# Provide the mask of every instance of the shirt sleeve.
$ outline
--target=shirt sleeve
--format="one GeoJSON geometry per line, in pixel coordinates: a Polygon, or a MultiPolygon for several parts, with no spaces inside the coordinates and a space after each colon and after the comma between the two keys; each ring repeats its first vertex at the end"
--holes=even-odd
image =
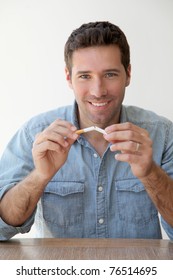
{"type": "MultiPolygon", "coordinates": [[[[161,166],[166,173],[173,179],[173,124],[172,122],[168,122],[167,125],[165,147],[162,160],[162,166],[161,166]]],[[[161,223],[165,231],[170,239],[173,240],[173,227],[171,227],[161,216],[161,223]]]]}
{"type": "MultiPolygon", "coordinates": [[[[9,143],[6,148],[1,158],[0,163],[0,201],[7,191],[21,181],[32,171],[34,167],[32,157],[32,145],[33,141],[32,137],[28,134],[27,126],[23,126],[14,136],[9,143]]],[[[32,216],[20,227],[14,227],[7,224],[0,218],[0,240],[5,240],[9,239],[16,234],[21,233],[25,233],[29,231],[34,221],[35,211],[32,216]]]]}
{"type": "Polygon", "coordinates": [[[165,125],[167,129],[166,130],[165,134],[166,134],[165,138],[165,142],[164,151],[162,157],[162,164],[161,166],[164,171],[173,179],[173,123],[171,122],[167,122],[165,125]]]}
{"type": "Polygon", "coordinates": [[[12,239],[11,238],[14,236],[19,233],[25,233],[29,232],[34,222],[34,220],[36,209],[30,218],[24,223],[24,224],[19,227],[14,227],[7,224],[0,218],[0,241],[12,239]]]}
{"type": "Polygon", "coordinates": [[[173,227],[171,227],[161,216],[161,223],[163,228],[170,239],[171,240],[173,240],[173,227]]]}

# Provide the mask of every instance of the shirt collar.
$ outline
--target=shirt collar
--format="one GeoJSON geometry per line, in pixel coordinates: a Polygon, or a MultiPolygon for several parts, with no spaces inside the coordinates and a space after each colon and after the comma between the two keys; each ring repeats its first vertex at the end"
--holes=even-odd
{"type": "Polygon", "coordinates": [[[120,123],[128,122],[127,121],[126,107],[123,105],[122,104],[120,115],[120,123]]]}
{"type": "Polygon", "coordinates": [[[78,112],[78,106],[76,100],[75,100],[73,104],[72,109],[71,121],[76,127],[77,129],[81,128],[79,127],[78,112]]]}

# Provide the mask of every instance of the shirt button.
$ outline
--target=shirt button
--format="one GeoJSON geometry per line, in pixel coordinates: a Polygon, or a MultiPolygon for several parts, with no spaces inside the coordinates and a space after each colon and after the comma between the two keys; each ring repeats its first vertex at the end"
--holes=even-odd
{"type": "Polygon", "coordinates": [[[93,155],[96,159],[98,156],[95,152],[93,155]]]}
{"type": "Polygon", "coordinates": [[[99,192],[102,192],[103,191],[103,187],[101,186],[98,187],[99,192]]]}
{"type": "Polygon", "coordinates": [[[104,219],[102,218],[99,219],[99,224],[103,224],[104,223],[104,219]]]}

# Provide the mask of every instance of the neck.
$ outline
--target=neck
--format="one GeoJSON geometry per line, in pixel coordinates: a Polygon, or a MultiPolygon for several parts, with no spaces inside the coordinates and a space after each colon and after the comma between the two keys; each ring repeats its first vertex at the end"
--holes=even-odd
{"type": "Polygon", "coordinates": [[[93,147],[99,155],[101,157],[102,157],[106,149],[107,149],[108,143],[104,138],[103,135],[96,131],[93,131],[83,134],[83,138],[84,136],[87,140],[93,147]]]}

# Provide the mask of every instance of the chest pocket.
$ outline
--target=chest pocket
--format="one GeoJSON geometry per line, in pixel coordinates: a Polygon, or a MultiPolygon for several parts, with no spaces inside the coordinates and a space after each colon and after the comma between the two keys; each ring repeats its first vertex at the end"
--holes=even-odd
{"type": "Polygon", "coordinates": [[[144,187],[138,180],[134,179],[130,179],[128,180],[117,181],[116,184],[116,202],[120,220],[124,221],[127,225],[130,224],[135,224],[139,226],[143,226],[150,223],[152,221],[156,220],[158,216],[158,213],[153,203],[147,193],[144,187]]]}
{"type": "Polygon", "coordinates": [[[42,199],[43,210],[43,214],[45,221],[54,225],[62,228],[66,228],[74,225],[78,225],[82,223],[83,219],[83,208],[84,202],[83,204],[84,196],[83,198],[84,190],[84,183],[78,182],[58,182],[54,181],[49,183],[44,192],[42,199]]]}

